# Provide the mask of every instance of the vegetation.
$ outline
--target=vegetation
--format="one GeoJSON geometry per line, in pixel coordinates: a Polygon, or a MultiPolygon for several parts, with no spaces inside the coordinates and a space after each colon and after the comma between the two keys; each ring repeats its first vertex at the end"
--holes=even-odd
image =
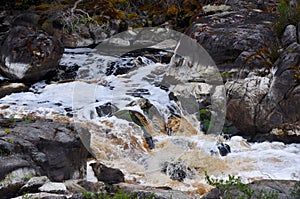
{"type": "Polygon", "coordinates": [[[211,178],[206,172],[205,174],[205,179],[208,184],[214,186],[220,190],[221,196],[230,199],[236,199],[234,198],[243,199],[249,199],[253,198],[264,199],[278,199],[278,192],[273,190],[267,193],[264,189],[258,190],[258,194],[255,194],[255,190],[253,189],[247,184],[242,183],[241,179],[240,177],[236,177],[232,175],[229,175],[227,180],[211,178]]]}
{"type": "MultiPolygon", "coordinates": [[[[139,199],[139,198],[136,193],[130,193],[132,194],[126,193],[125,194],[122,190],[118,190],[117,193],[111,195],[111,194],[100,193],[94,192],[83,192],[84,197],[87,199],[139,199]]],[[[154,199],[154,194],[152,194],[148,197],[143,198],[145,199],[154,199]]]]}
{"type": "Polygon", "coordinates": [[[282,35],[284,31],[286,26],[290,24],[297,25],[298,22],[300,17],[300,4],[299,4],[295,7],[290,7],[286,1],[282,0],[280,0],[280,5],[279,3],[278,9],[280,16],[275,27],[278,36],[281,36],[282,35]]]}
{"type": "Polygon", "coordinates": [[[291,196],[293,196],[295,198],[300,198],[300,181],[296,182],[291,191],[291,196]]]}

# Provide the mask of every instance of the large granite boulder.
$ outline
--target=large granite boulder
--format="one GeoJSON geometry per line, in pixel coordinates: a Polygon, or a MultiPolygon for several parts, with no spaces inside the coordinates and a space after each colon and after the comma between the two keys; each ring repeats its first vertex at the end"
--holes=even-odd
{"type": "Polygon", "coordinates": [[[277,6],[276,2],[266,1],[251,1],[245,0],[241,1],[229,0],[224,4],[212,5],[204,6],[198,18],[195,18],[194,22],[188,31],[189,35],[194,38],[205,48],[215,61],[225,82],[228,95],[227,114],[227,118],[228,122],[236,127],[241,135],[248,135],[252,138],[257,137],[252,141],[275,140],[283,141],[287,143],[293,142],[298,142],[299,138],[295,134],[299,133],[300,104],[299,99],[299,73],[300,57],[299,45],[297,42],[297,29],[300,28],[293,25],[287,26],[281,38],[276,34],[275,26],[278,16],[273,8],[277,6]],[[291,138],[286,139],[285,135],[289,135],[291,138]],[[268,134],[268,136],[260,136],[264,134],[268,134]]]}
{"type": "Polygon", "coordinates": [[[22,121],[0,121],[0,145],[1,157],[0,180],[3,179],[11,172],[21,168],[29,168],[34,170],[37,175],[47,175],[50,180],[57,181],[83,177],[86,165],[87,151],[81,142],[79,136],[70,124],[37,120],[39,121],[24,120],[22,121]]]}
{"type": "MultiPolygon", "coordinates": [[[[230,1],[226,1],[227,4],[204,6],[202,12],[199,17],[195,18],[194,22],[188,31],[188,34],[204,47],[216,63],[220,70],[228,70],[234,68],[242,68],[241,63],[245,64],[248,61],[255,55],[265,51],[265,49],[274,46],[279,45],[279,41],[275,32],[272,28],[272,24],[274,24],[278,16],[270,12],[265,12],[255,8],[259,7],[252,1],[237,1],[234,0],[230,1]]],[[[265,65],[262,64],[254,66],[260,68],[265,65]]],[[[248,69],[253,66],[249,65],[248,69]]],[[[261,60],[260,63],[264,63],[261,60]]]]}
{"type": "Polygon", "coordinates": [[[27,82],[31,82],[35,81],[40,80],[48,73],[56,70],[63,53],[63,48],[60,42],[56,39],[43,31],[28,27],[21,26],[17,26],[12,29],[4,40],[2,46],[1,44],[0,59],[1,63],[0,68],[0,72],[9,78],[15,80],[19,80],[27,82]]]}
{"type": "MultiPolygon", "coordinates": [[[[255,133],[267,133],[274,129],[284,129],[288,135],[299,132],[300,108],[300,86],[299,81],[300,53],[300,45],[296,43],[293,43],[285,49],[277,61],[269,75],[264,77],[254,76],[236,81],[227,82],[226,85],[229,94],[229,98],[227,108],[227,117],[241,132],[241,134],[254,136],[255,133]]],[[[293,137],[294,142],[298,141],[294,138],[293,137]]]]}

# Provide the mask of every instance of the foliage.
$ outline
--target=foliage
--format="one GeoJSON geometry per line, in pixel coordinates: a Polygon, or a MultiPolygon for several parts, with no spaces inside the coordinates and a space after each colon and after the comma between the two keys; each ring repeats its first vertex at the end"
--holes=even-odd
{"type": "Polygon", "coordinates": [[[16,122],[14,116],[15,115],[10,115],[9,119],[7,120],[11,123],[15,123],[16,122]]]}
{"type": "Polygon", "coordinates": [[[0,156],[7,156],[11,155],[11,152],[7,152],[4,150],[0,148],[0,156]]]}
{"type": "Polygon", "coordinates": [[[215,179],[211,178],[205,171],[205,179],[208,184],[214,186],[220,190],[221,196],[223,196],[229,199],[237,198],[238,196],[238,199],[249,199],[253,198],[264,199],[278,199],[278,192],[273,190],[269,192],[267,192],[263,189],[259,191],[258,195],[255,195],[255,190],[253,189],[247,184],[242,183],[241,179],[240,177],[236,177],[232,175],[228,175],[228,179],[227,180],[219,179],[215,179]],[[240,194],[242,195],[237,196],[233,194],[234,189],[242,193],[240,194]]]}
{"type": "Polygon", "coordinates": [[[207,109],[200,109],[199,112],[201,121],[202,120],[210,120],[211,116],[211,112],[207,109]]]}
{"type": "Polygon", "coordinates": [[[295,198],[300,198],[300,181],[296,182],[291,191],[291,196],[293,196],[295,198]]]}
{"type": "Polygon", "coordinates": [[[6,134],[10,134],[11,131],[9,130],[11,129],[5,128],[4,127],[4,131],[6,134]]]}
{"type": "MultiPolygon", "coordinates": [[[[139,198],[136,193],[125,193],[121,190],[119,190],[114,194],[99,193],[95,192],[83,192],[83,196],[87,199],[137,199],[139,198]]],[[[154,194],[149,195],[151,196],[144,198],[147,199],[154,199],[154,194]]]]}
{"type": "Polygon", "coordinates": [[[280,36],[282,35],[284,31],[286,26],[290,24],[297,25],[298,21],[300,17],[300,5],[299,5],[296,7],[289,7],[285,1],[284,0],[280,0],[280,3],[277,9],[278,9],[280,16],[275,26],[276,31],[279,37],[280,36]]]}

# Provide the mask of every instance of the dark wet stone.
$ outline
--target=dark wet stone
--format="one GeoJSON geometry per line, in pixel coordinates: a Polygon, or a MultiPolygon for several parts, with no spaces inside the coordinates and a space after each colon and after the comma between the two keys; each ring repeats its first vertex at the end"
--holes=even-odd
{"type": "Polygon", "coordinates": [[[99,162],[96,163],[92,163],[89,165],[91,165],[96,177],[97,177],[98,180],[109,184],[114,184],[126,181],[124,179],[124,174],[118,169],[110,168],[99,162]]]}
{"type": "Polygon", "coordinates": [[[140,89],[136,89],[131,91],[127,91],[126,94],[129,95],[136,97],[142,97],[146,95],[150,95],[151,94],[148,89],[138,88],[140,89]]]}
{"type": "Polygon", "coordinates": [[[23,92],[27,91],[29,88],[25,84],[21,83],[1,83],[0,81],[0,98],[4,97],[4,96],[12,94],[12,93],[23,92]]]}
{"type": "Polygon", "coordinates": [[[194,175],[191,169],[184,164],[180,162],[167,162],[169,161],[162,163],[161,168],[161,172],[171,177],[170,178],[170,179],[175,180],[180,182],[184,181],[185,178],[190,178],[194,175]]]}
{"type": "Polygon", "coordinates": [[[155,148],[155,144],[153,140],[152,136],[144,136],[147,144],[149,148],[150,149],[154,149],[155,148]]]}
{"type": "Polygon", "coordinates": [[[99,117],[102,117],[104,116],[111,117],[117,110],[118,112],[118,108],[114,105],[112,103],[108,102],[109,103],[106,103],[97,107],[96,106],[96,111],[99,117]]]}
{"type": "Polygon", "coordinates": [[[55,38],[40,30],[35,30],[32,28],[21,26],[17,26],[12,29],[8,34],[1,46],[1,62],[0,69],[3,74],[7,77],[11,79],[17,80],[21,80],[27,82],[32,82],[40,80],[44,77],[50,72],[55,71],[62,56],[63,52],[63,48],[60,42],[55,38]]]}
{"type": "Polygon", "coordinates": [[[217,145],[217,147],[221,156],[225,156],[229,153],[231,152],[230,146],[227,144],[226,143],[218,142],[217,145]]]}

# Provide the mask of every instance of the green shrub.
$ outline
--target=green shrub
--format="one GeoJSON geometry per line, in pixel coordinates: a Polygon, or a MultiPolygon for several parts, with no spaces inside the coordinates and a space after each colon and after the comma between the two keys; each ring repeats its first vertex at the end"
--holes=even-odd
{"type": "Polygon", "coordinates": [[[267,193],[264,189],[258,190],[258,194],[259,195],[255,194],[255,190],[253,189],[247,184],[242,183],[241,179],[240,177],[236,177],[232,175],[228,175],[228,179],[227,180],[219,179],[215,179],[211,178],[205,171],[205,179],[208,184],[214,186],[219,189],[220,192],[222,197],[224,196],[225,198],[232,199],[238,198],[239,199],[249,199],[253,198],[262,199],[278,199],[278,192],[273,190],[268,192],[267,193]],[[241,195],[237,196],[232,192],[235,190],[241,192],[241,195]]]}

